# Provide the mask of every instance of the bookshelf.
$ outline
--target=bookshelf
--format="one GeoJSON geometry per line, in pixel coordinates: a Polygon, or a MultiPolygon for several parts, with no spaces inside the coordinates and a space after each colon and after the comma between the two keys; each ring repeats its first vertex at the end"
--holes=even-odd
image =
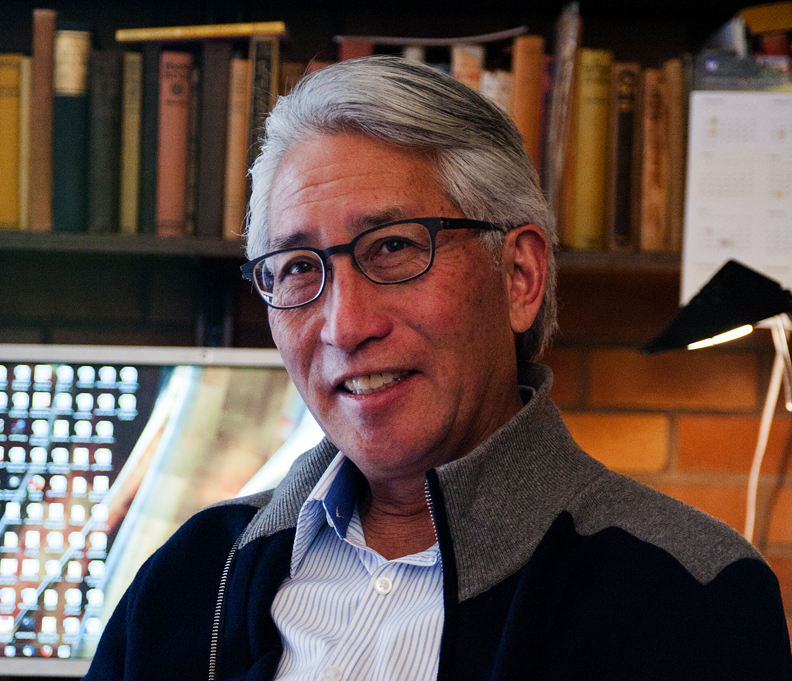
{"type": "MultiPolygon", "coordinates": [[[[414,35],[445,37],[486,33],[524,24],[545,38],[548,50],[553,50],[555,22],[566,3],[562,0],[541,0],[528,6],[516,0],[493,0],[485,10],[472,0],[425,2],[417,0],[396,0],[382,7],[353,0],[329,0],[298,7],[284,0],[275,0],[265,5],[238,0],[197,3],[187,1],[126,3],[115,0],[103,4],[101,12],[90,2],[22,0],[8,4],[0,30],[0,51],[30,52],[32,9],[49,6],[65,18],[90,21],[96,47],[112,47],[116,28],[265,21],[284,21],[290,35],[281,45],[284,60],[334,59],[337,48],[332,36],[342,34],[371,34],[414,35]]],[[[106,259],[121,264],[133,278],[160,265],[183,270],[191,281],[199,270],[202,277],[241,288],[232,277],[245,256],[242,243],[201,237],[126,236],[115,234],[0,232],[0,264],[21,258],[26,261],[47,263],[82,256],[75,269],[87,259],[94,264],[106,259]]],[[[639,60],[646,65],[655,65],[684,51],[695,51],[702,40],[747,3],[741,0],[703,0],[694,4],[684,0],[646,3],[606,0],[580,0],[580,11],[584,21],[583,44],[587,47],[612,49],[619,60],[639,60]]],[[[649,282],[672,289],[680,271],[679,253],[603,252],[562,251],[559,257],[560,277],[583,287],[587,278],[608,277],[620,282],[649,282]]],[[[234,294],[212,315],[214,326],[229,324],[227,319],[246,315],[240,294],[234,294]]],[[[197,309],[196,329],[206,323],[206,314],[199,302],[197,309]]],[[[251,334],[232,338],[233,344],[250,343],[251,334]]],[[[9,326],[8,315],[0,314],[0,333],[9,326]]],[[[163,298],[158,304],[168,306],[167,291],[150,293],[163,298]]],[[[36,273],[30,272],[28,286],[36,288],[36,273]]],[[[205,291],[197,289],[194,295],[199,300],[206,297],[205,291]]],[[[18,314],[5,335],[13,334],[18,314]]],[[[267,333],[261,343],[270,343],[267,333]]],[[[196,330],[196,338],[206,336],[196,330]]]]}

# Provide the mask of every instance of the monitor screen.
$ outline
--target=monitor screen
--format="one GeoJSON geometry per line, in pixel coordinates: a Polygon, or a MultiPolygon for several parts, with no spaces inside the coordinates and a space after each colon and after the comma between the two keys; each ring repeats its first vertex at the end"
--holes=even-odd
{"type": "Polygon", "coordinates": [[[140,565],[192,514],[213,503],[275,486],[297,455],[317,443],[322,434],[294,388],[276,350],[67,346],[47,345],[0,345],[0,676],[83,676],[106,622],[140,565]]]}

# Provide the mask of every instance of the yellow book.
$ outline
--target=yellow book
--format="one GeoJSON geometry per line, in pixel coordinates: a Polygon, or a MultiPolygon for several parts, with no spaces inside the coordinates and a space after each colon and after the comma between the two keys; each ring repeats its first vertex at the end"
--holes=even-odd
{"type": "Polygon", "coordinates": [[[576,168],[574,176],[574,212],[571,243],[574,248],[602,250],[606,244],[607,224],[607,184],[608,172],[610,91],[612,76],[613,55],[610,51],[581,48],[579,52],[576,168]]]}
{"type": "Polygon", "coordinates": [[[783,2],[767,3],[744,8],[740,12],[747,27],[753,34],[758,34],[770,32],[779,32],[792,30],[792,2],[783,2]]]}
{"type": "Polygon", "coordinates": [[[196,40],[220,38],[250,37],[256,35],[272,35],[281,36],[286,34],[285,22],[273,21],[271,22],[258,22],[167,27],[128,29],[120,29],[115,32],[116,41],[121,43],[128,42],[196,40]]]}
{"type": "Polygon", "coordinates": [[[22,54],[0,54],[0,230],[18,230],[20,222],[20,96],[22,54]]]}
{"type": "Polygon", "coordinates": [[[138,200],[140,161],[141,116],[142,94],[142,55],[137,52],[125,52],[123,66],[122,121],[120,182],[120,231],[124,234],[136,234],[138,230],[139,201],[138,200]]]}
{"type": "Polygon", "coordinates": [[[32,58],[26,56],[21,59],[20,84],[20,129],[19,184],[20,206],[19,229],[28,230],[30,225],[29,216],[30,161],[31,137],[31,124],[32,58]]]}

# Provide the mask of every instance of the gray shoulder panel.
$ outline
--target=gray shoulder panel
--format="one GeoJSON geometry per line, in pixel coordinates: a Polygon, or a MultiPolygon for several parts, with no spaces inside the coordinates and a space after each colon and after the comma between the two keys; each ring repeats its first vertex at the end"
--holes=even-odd
{"type": "Polygon", "coordinates": [[[618,527],[639,539],[659,547],[673,556],[701,583],[709,583],[726,566],[741,558],[762,559],[758,551],[731,527],[701,511],[619,474],[609,472],[591,481],[569,507],[577,531],[581,534],[590,535],[609,527],[618,527]]]}

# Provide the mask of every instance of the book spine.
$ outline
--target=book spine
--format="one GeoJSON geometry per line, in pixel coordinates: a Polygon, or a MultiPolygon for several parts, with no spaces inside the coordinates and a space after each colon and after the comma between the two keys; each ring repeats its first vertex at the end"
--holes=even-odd
{"type": "Polygon", "coordinates": [[[608,181],[608,247],[612,250],[631,250],[637,247],[637,225],[633,201],[633,192],[635,129],[635,122],[640,72],[640,64],[620,62],[613,65],[610,112],[610,151],[608,181]]]}
{"type": "Polygon", "coordinates": [[[668,161],[667,120],[664,75],[661,69],[646,68],[643,75],[643,89],[642,144],[643,158],[641,184],[641,205],[640,246],[642,250],[651,251],[664,250],[666,245],[668,161]]]}
{"type": "Polygon", "coordinates": [[[53,164],[52,204],[53,229],[59,231],[86,231],[89,128],[89,113],[88,74],[91,36],[89,31],[72,24],[64,24],[56,31],[55,68],[52,144],[53,164]]]}
{"type": "Polygon", "coordinates": [[[228,239],[238,239],[244,234],[246,205],[247,148],[250,93],[250,61],[236,56],[230,64],[228,124],[227,128],[226,165],[223,208],[223,238],[228,239]]]}
{"type": "Polygon", "coordinates": [[[91,107],[90,128],[88,232],[118,232],[119,216],[119,170],[121,162],[121,145],[122,53],[116,50],[96,50],[91,54],[90,71],[90,93],[91,107]]]}
{"type": "Polygon", "coordinates": [[[142,87],[142,55],[138,52],[125,52],[123,58],[122,130],[121,141],[120,196],[120,233],[131,235],[137,233],[138,229],[139,208],[138,199],[140,164],[142,87]]]}
{"type": "Polygon", "coordinates": [[[501,69],[496,70],[486,70],[482,72],[480,86],[480,90],[481,94],[487,97],[503,110],[507,115],[512,116],[513,88],[513,76],[511,72],[501,69]]]}
{"type": "Polygon", "coordinates": [[[30,185],[28,202],[30,230],[45,231],[52,229],[52,143],[53,121],[55,36],[57,14],[54,10],[44,9],[36,9],[33,13],[32,70],[31,79],[30,185]]]}
{"type": "Polygon", "coordinates": [[[198,178],[200,123],[200,94],[201,72],[198,66],[194,64],[191,76],[191,91],[189,115],[187,174],[185,193],[185,235],[194,235],[196,231],[196,218],[198,183],[198,178]]]}
{"type": "Polygon", "coordinates": [[[193,56],[190,52],[163,51],[160,56],[160,86],[157,161],[156,208],[156,233],[160,236],[180,236],[184,235],[185,213],[185,197],[189,109],[193,56]]]}
{"type": "Polygon", "coordinates": [[[31,57],[24,56],[20,64],[20,112],[19,135],[20,140],[19,155],[19,210],[20,214],[19,221],[19,230],[28,230],[30,226],[29,212],[31,131],[31,102],[32,80],[32,61],[31,57]]]}
{"type": "Polygon", "coordinates": [[[202,45],[199,141],[198,146],[198,180],[196,198],[195,235],[206,237],[222,237],[223,201],[228,115],[229,78],[231,54],[231,43],[224,41],[207,41],[202,45]]]}
{"type": "Polygon", "coordinates": [[[20,226],[20,189],[19,184],[20,162],[20,99],[22,54],[0,54],[0,120],[4,126],[0,138],[0,230],[17,230],[20,226]]]}
{"type": "Polygon", "coordinates": [[[338,57],[339,61],[343,61],[351,59],[373,55],[375,51],[373,42],[359,39],[343,38],[339,41],[338,52],[338,57]]]}
{"type": "Polygon", "coordinates": [[[543,69],[541,87],[540,121],[539,126],[539,141],[535,163],[541,180],[544,187],[544,181],[547,171],[547,157],[545,151],[547,141],[549,117],[551,105],[551,99],[555,65],[555,59],[554,55],[546,54],[543,61],[543,69]]]}
{"type": "Polygon", "coordinates": [[[140,165],[138,189],[138,233],[143,234],[154,234],[156,230],[157,194],[157,164],[158,134],[160,47],[154,43],[147,43],[142,49],[142,85],[140,145],[140,165]]]}
{"type": "Polygon", "coordinates": [[[517,37],[514,42],[512,67],[513,79],[513,118],[522,136],[525,150],[536,165],[539,162],[542,99],[543,93],[542,89],[544,72],[544,38],[530,35],[517,37]]]}
{"type": "MultiPolygon", "coordinates": [[[[259,37],[251,40],[249,47],[249,57],[251,65],[250,110],[248,153],[248,167],[252,166],[260,150],[260,141],[263,136],[265,118],[272,108],[277,97],[277,89],[279,69],[279,43],[271,38],[259,37]]],[[[248,178],[246,193],[249,197],[250,187],[248,178]]]]}
{"type": "Polygon", "coordinates": [[[679,57],[665,62],[663,67],[666,97],[667,133],[668,147],[667,209],[667,224],[666,249],[673,251],[680,251],[682,247],[684,214],[684,202],[686,167],[686,103],[688,96],[683,63],[679,57]]]}
{"type": "Polygon", "coordinates": [[[257,35],[267,35],[280,36],[286,33],[285,23],[278,21],[270,22],[256,22],[221,24],[212,24],[188,26],[176,26],[129,29],[120,29],[115,32],[115,40],[120,43],[129,42],[200,40],[224,38],[245,38],[257,35]]]}
{"type": "Polygon", "coordinates": [[[580,50],[578,130],[575,183],[575,212],[573,234],[573,247],[582,249],[603,250],[606,239],[606,181],[608,168],[610,95],[613,55],[609,51],[584,48],[580,50]]]}
{"type": "Polygon", "coordinates": [[[482,73],[484,69],[485,49],[483,45],[462,43],[451,46],[451,68],[452,74],[456,79],[475,90],[479,91],[482,73]]]}

